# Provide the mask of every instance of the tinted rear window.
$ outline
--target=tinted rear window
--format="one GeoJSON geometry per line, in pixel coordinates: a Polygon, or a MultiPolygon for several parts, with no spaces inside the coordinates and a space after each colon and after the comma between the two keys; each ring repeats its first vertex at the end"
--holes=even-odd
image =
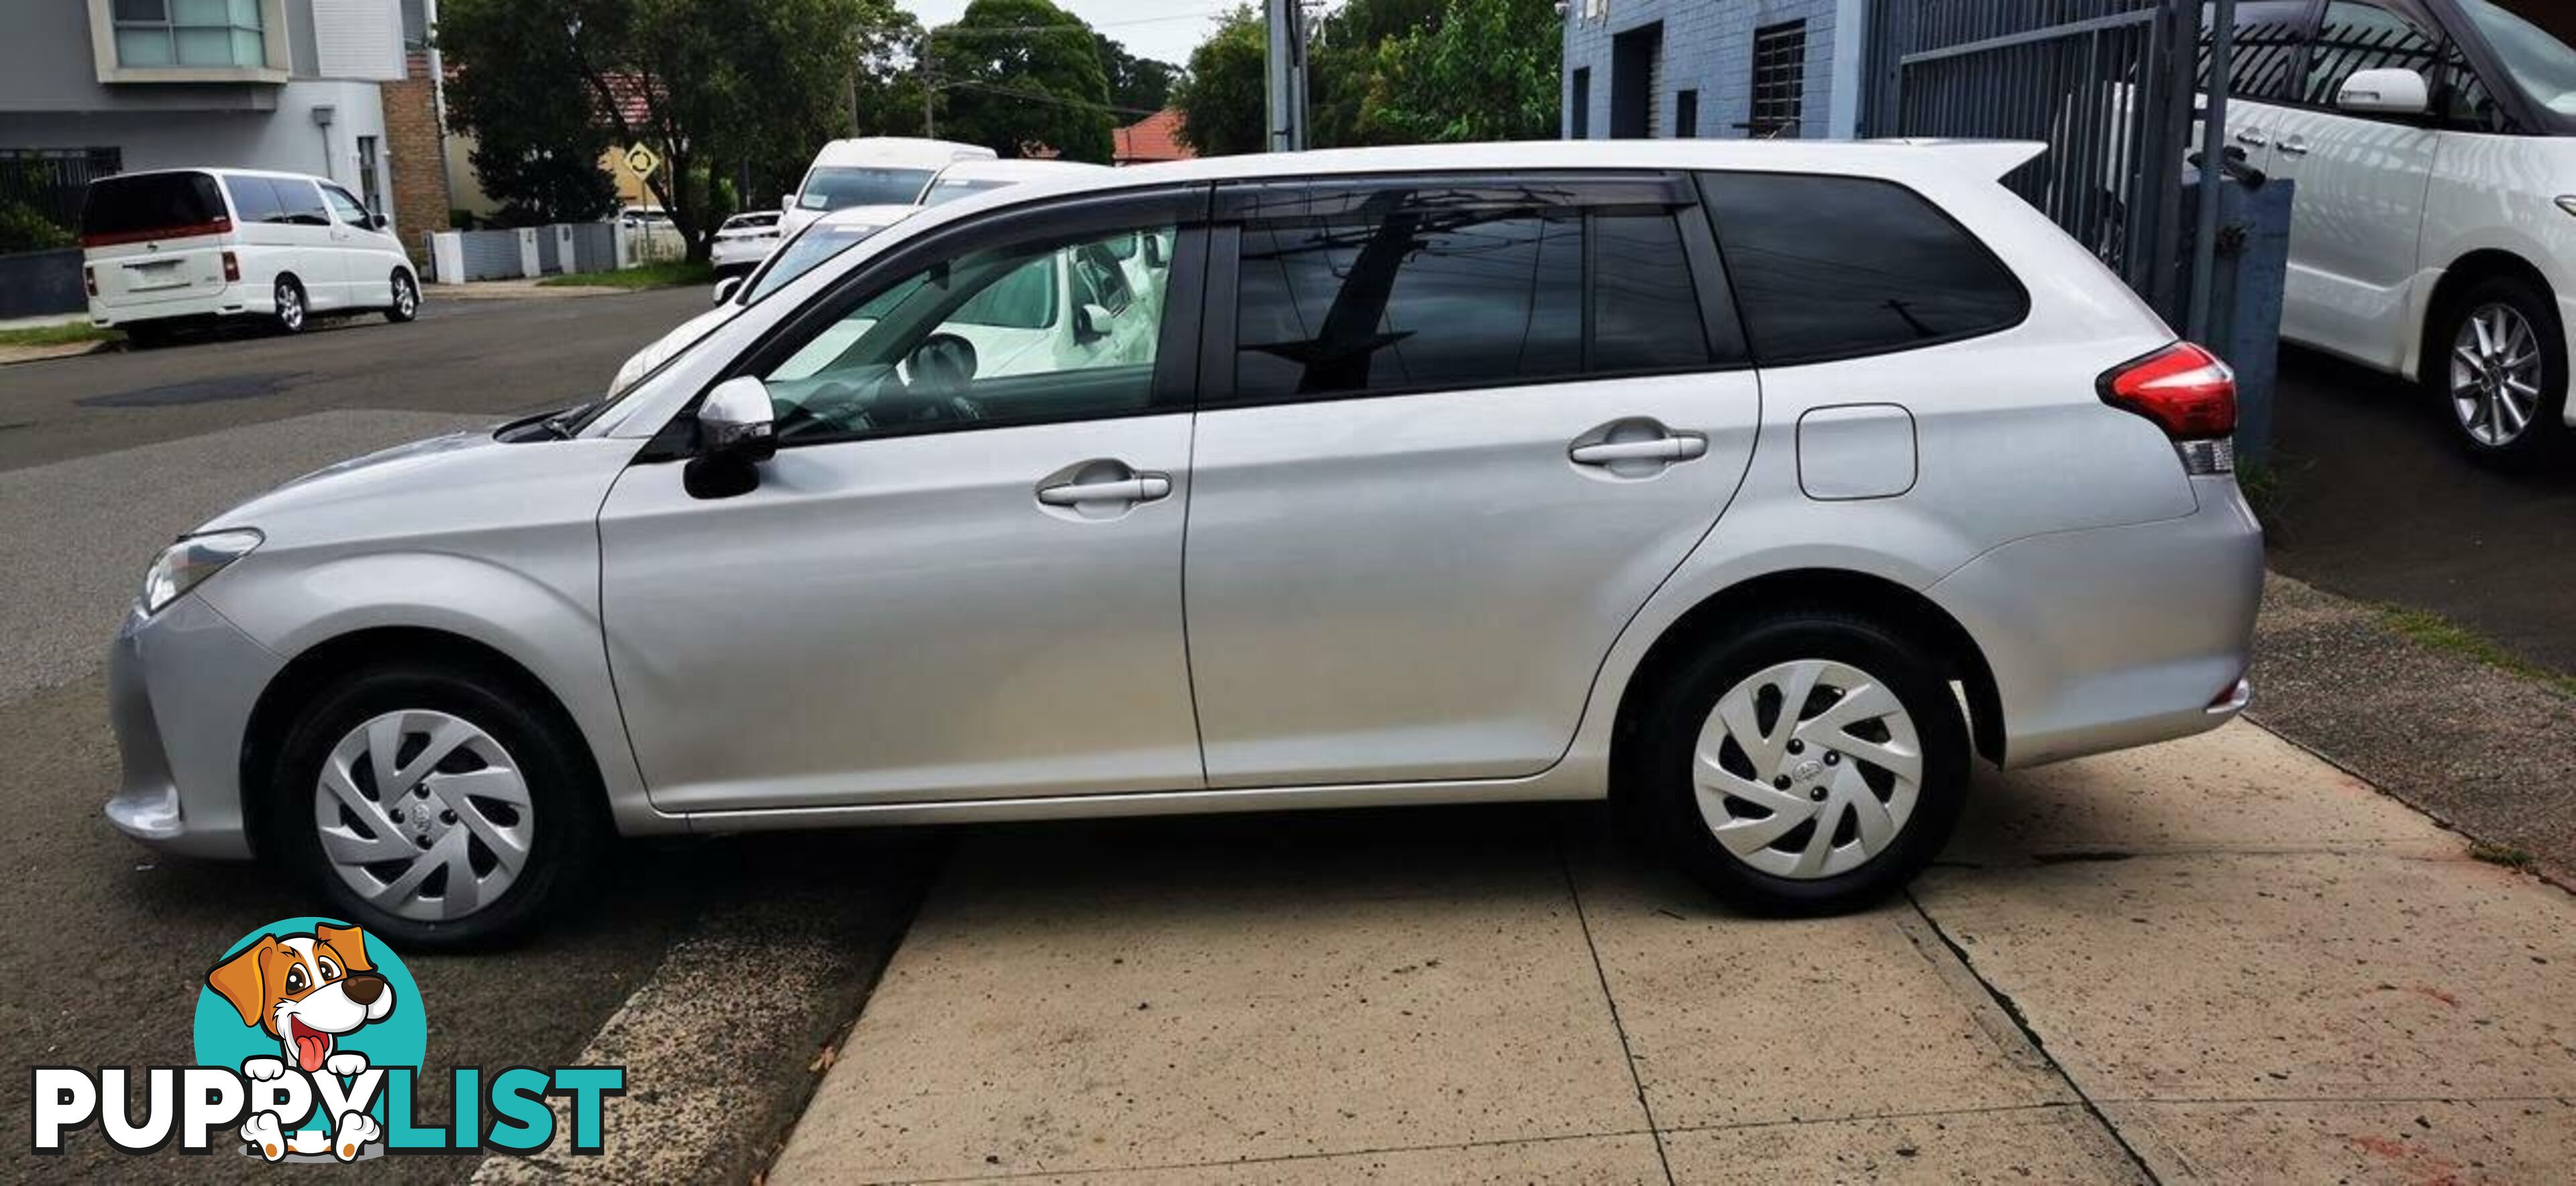
{"type": "Polygon", "coordinates": [[[1973,236],[1924,198],[1903,186],[1875,179],[1782,174],[1704,173],[1701,180],[1757,363],[1776,365],[1903,350],[2000,330],[2019,323],[2028,311],[2028,297],[2013,275],[1973,236]]]}
{"type": "Polygon", "coordinates": [[[90,183],[81,220],[84,237],[146,238],[160,232],[200,227],[229,216],[213,176],[200,173],[160,173],[109,177],[90,183]]]}

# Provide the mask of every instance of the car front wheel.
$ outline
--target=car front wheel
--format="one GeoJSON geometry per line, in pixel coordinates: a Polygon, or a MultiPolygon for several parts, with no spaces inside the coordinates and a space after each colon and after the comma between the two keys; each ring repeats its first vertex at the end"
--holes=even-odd
{"type": "Polygon", "coordinates": [[[397,270],[391,275],[389,301],[385,314],[387,320],[392,323],[408,323],[417,317],[420,301],[419,291],[416,283],[408,273],[397,270]]]}
{"type": "Polygon", "coordinates": [[[2423,370],[2427,383],[2444,399],[2459,441],[2476,458],[2496,462],[2516,462],[2552,451],[2567,433],[2564,421],[2568,381],[2563,327],[2547,294],[2525,281],[2503,277],[2482,281],[2447,306],[2447,317],[2431,340],[2442,356],[2427,359],[2423,370]]]}
{"type": "Polygon", "coordinates": [[[584,877],[602,833],[596,777],[566,723],[496,673],[473,668],[401,663],[358,672],[318,695],[282,747],[272,831],[301,873],[340,913],[403,946],[467,946],[499,937],[531,921],[563,887],[584,877]]]}
{"type": "Polygon", "coordinates": [[[1686,661],[1667,686],[1642,735],[1646,750],[1636,786],[1658,834],[1687,871],[1731,905],[1759,914],[1832,914],[1866,905],[1901,887],[1936,855],[1958,820],[1968,775],[1968,739],[1958,703],[1933,659],[1897,632],[1872,619],[1836,614],[1794,614],[1757,619],[1686,661]]]}

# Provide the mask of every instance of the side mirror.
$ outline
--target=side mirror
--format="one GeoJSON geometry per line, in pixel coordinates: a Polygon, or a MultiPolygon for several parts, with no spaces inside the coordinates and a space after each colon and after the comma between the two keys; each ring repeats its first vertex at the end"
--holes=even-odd
{"type": "Polygon", "coordinates": [[[764,383],[756,377],[739,376],[720,383],[707,394],[695,415],[703,454],[757,463],[775,455],[774,410],[764,383]]]}
{"type": "Polygon", "coordinates": [[[387,216],[381,213],[370,214],[369,225],[372,229],[385,230],[391,223],[387,216]]]}
{"type": "Polygon", "coordinates": [[[2338,109],[2361,114],[2421,115],[2430,107],[2429,86],[2424,76],[2416,70],[2393,67],[2361,70],[2352,74],[2340,87],[2335,102],[2338,109]]]}
{"type": "Polygon", "coordinates": [[[797,194],[790,193],[782,195],[778,206],[782,213],[792,211],[795,207],[797,194]]]}
{"type": "Polygon", "coordinates": [[[720,278],[714,285],[712,304],[719,306],[726,304],[736,293],[743,281],[743,277],[737,275],[720,278]]]}
{"type": "Polygon", "coordinates": [[[1108,335],[1108,326],[1113,316],[1104,306],[1086,302],[1077,308],[1074,329],[1077,341],[1086,343],[1098,340],[1108,335]]]}

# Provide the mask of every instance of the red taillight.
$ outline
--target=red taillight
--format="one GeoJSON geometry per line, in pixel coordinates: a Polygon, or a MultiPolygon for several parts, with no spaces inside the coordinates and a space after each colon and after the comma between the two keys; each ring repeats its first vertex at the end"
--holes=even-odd
{"type": "Polygon", "coordinates": [[[241,277],[237,256],[233,251],[227,250],[221,253],[223,275],[226,282],[238,282],[241,277]]]}
{"type": "Polygon", "coordinates": [[[98,287],[94,268],[85,266],[83,272],[86,295],[93,298],[98,297],[98,287]]]}
{"type": "Polygon", "coordinates": [[[2232,433],[2237,421],[2236,386],[2232,369],[2206,349],[2188,342],[2179,342],[2110,370],[2099,379],[2098,388],[2105,402],[2154,421],[2173,441],[2220,439],[2232,433]]]}

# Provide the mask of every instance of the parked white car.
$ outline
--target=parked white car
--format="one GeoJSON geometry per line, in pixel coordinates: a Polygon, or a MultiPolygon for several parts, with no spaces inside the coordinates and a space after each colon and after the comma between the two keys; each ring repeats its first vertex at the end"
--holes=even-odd
{"type": "Polygon", "coordinates": [[[734,215],[721,224],[711,245],[710,261],[718,277],[748,273],[768,257],[780,241],[779,223],[781,216],[778,212],[759,211],[734,215]]]}
{"type": "Polygon", "coordinates": [[[688,319],[632,355],[618,370],[608,390],[611,396],[623,391],[737,312],[848,247],[917,212],[919,207],[907,204],[859,206],[831,212],[793,236],[744,278],[720,280],[715,289],[714,307],[688,319]]]}
{"type": "Polygon", "coordinates": [[[2252,167],[2296,183],[2282,338],[2419,381],[2449,406],[2459,439],[2473,454],[2499,459],[2532,454],[2564,436],[2571,422],[2567,325],[2576,318],[2576,55],[2563,32],[2573,26],[2565,5],[2529,0],[2247,0],[2239,5],[2228,133],[2252,167]]]}
{"type": "Polygon", "coordinates": [[[1030,181],[1077,175],[1085,171],[1105,170],[1108,166],[1052,159],[1012,158],[962,160],[943,169],[931,183],[920,199],[920,205],[933,206],[975,194],[1030,181]]]}
{"type": "Polygon", "coordinates": [[[266,318],[285,333],[302,332],[314,315],[381,310],[391,322],[408,322],[417,315],[421,298],[416,272],[382,216],[370,213],[356,197],[328,179],[299,174],[223,169],[179,169],[121,174],[92,182],[87,192],[82,221],[84,276],[92,325],[123,330],[137,345],[150,345],[175,327],[243,317],[266,318]]]}
{"type": "Polygon", "coordinates": [[[990,148],[948,141],[903,137],[869,137],[830,141],[818,153],[795,193],[782,198],[781,231],[791,234],[826,213],[856,205],[917,204],[936,175],[946,167],[963,160],[995,158],[990,148]]]}

